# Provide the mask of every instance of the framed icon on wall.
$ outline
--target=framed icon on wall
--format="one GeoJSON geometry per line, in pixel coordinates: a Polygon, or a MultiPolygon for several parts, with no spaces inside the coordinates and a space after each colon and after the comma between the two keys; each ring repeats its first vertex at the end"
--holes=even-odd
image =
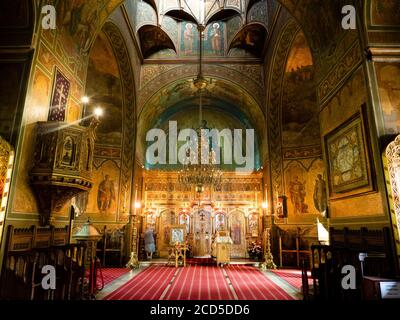
{"type": "Polygon", "coordinates": [[[277,217],[282,218],[286,218],[287,216],[287,197],[285,196],[279,196],[277,200],[276,211],[276,213],[277,217]]]}

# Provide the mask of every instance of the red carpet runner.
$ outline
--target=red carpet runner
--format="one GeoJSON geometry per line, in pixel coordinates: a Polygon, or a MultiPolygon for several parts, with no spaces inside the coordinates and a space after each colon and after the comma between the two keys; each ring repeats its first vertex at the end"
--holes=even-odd
{"type": "Polygon", "coordinates": [[[215,266],[201,266],[196,265],[192,266],[189,266],[185,268],[181,268],[179,273],[172,285],[163,299],[164,300],[232,300],[234,297],[228,286],[228,284],[223,274],[222,269],[215,266]]]}
{"type": "MultiPolygon", "coordinates": [[[[104,286],[112,282],[124,274],[130,271],[130,269],[126,268],[102,268],[100,272],[100,269],[97,269],[97,287],[101,289],[102,283],[102,275],[104,282],[104,286]]],[[[89,281],[89,271],[86,271],[86,277],[89,281]]]]}
{"type": "MultiPolygon", "coordinates": [[[[289,284],[298,289],[301,289],[302,285],[302,279],[301,270],[270,270],[272,271],[277,275],[287,282],[289,284]]],[[[311,274],[312,273],[308,272],[308,277],[310,286],[312,283],[311,274]]]]}
{"type": "MultiPolygon", "coordinates": [[[[126,268],[103,268],[102,271],[102,273],[104,281],[104,285],[106,285],[110,283],[118,278],[123,275],[130,271],[130,269],[126,268]]],[[[101,277],[99,272],[98,274],[97,281],[99,283],[101,277]]]]}
{"type": "Polygon", "coordinates": [[[235,292],[239,300],[294,300],[283,289],[272,281],[264,274],[255,267],[235,265],[222,268],[211,266],[192,265],[185,268],[178,268],[154,265],[145,269],[118,289],[104,298],[106,300],[219,300],[233,300],[236,298],[234,292],[235,292]],[[234,293],[229,286],[223,270],[225,270],[233,286],[234,293]]]}
{"type": "Polygon", "coordinates": [[[154,265],[147,268],[130,280],[124,285],[104,298],[104,300],[159,300],[162,294],[171,280],[174,274],[177,270],[173,267],[155,266],[154,265]]]}
{"type": "Polygon", "coordinates": [[[281,288],[273,282],[264,274],[256,268],[248,266],[241,266],[233,265],[227,267],[226,270],[235,290],[239,300],[292,300],[294,299],[281,288]]]}

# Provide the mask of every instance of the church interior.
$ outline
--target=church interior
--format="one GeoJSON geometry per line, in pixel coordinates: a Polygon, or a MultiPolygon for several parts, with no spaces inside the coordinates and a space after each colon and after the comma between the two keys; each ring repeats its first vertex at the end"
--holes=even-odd
{"type": "Polygon", "coordinates": [[[0,2],[0,299],[13,300],[374,300],[400,298],[400,2],[396,0],[15,0],[0,2]]]}

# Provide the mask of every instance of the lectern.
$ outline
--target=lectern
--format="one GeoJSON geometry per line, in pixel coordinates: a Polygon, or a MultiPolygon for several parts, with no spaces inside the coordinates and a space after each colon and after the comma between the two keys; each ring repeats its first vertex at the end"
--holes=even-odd
{"type": "Polygon", "coordinates": [[[230,236],[227,235],[227,232],[223,231],[220,231],[215,239],[215,252],[217,265],[224,264],[230,264],[231,246],[233,242],[230,236]]]}

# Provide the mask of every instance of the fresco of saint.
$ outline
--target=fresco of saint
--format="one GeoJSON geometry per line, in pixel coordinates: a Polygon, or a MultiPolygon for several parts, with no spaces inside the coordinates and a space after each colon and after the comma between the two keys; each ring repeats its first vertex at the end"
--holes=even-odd
{"type": "Polygon", "coordinates": [[[210,32],[211,43],[212,49],[214,54],[219,54],[222,48],[221,47],[222,36],[220,28],[220,26],[218,23],[214,23],[210,32]]]}
{"type": "Polygon", "coordinates": [[[105,175],[104,179],[100,184],[98,190],[98,196],[97,200],[98,204],[98,208],[101,213],[107,213],[107,212],[110,208],[113,200],[114,202],[115,200],[115,190],[114,183],[111,179],[110,181],[110,177],[107,173],[107,175],[105,175]]]}
{"type": "Polygon", "coordinates": [[[327,207],[327,199],[326,184],[324,180],[322,179],[322,175],[320,174],[319,173],[315,182],[314,193],[313,197],[314,201],[314,205],[317,210],[322,214],[325,214],[327,207]]]}
{"type": "Polygon", "coordinates": [[[185,27],[184,35],[184,53],[185,55],[189,55],[193,53],[194,34],[193,31],[193,24],[189,23],[187,23],[185,27]]]}
{"type": "Polygon", "coordinates": [[[308,213],[308,207],[305,203],[306,192],[305,185],[306,182],[303,182],[299,181],[299,177],[295,175],[294,179],[290,182],[289,186],[290,198],[292,203],[294,207],[294,213],[297,214],[301,214],[308,213]]]}

